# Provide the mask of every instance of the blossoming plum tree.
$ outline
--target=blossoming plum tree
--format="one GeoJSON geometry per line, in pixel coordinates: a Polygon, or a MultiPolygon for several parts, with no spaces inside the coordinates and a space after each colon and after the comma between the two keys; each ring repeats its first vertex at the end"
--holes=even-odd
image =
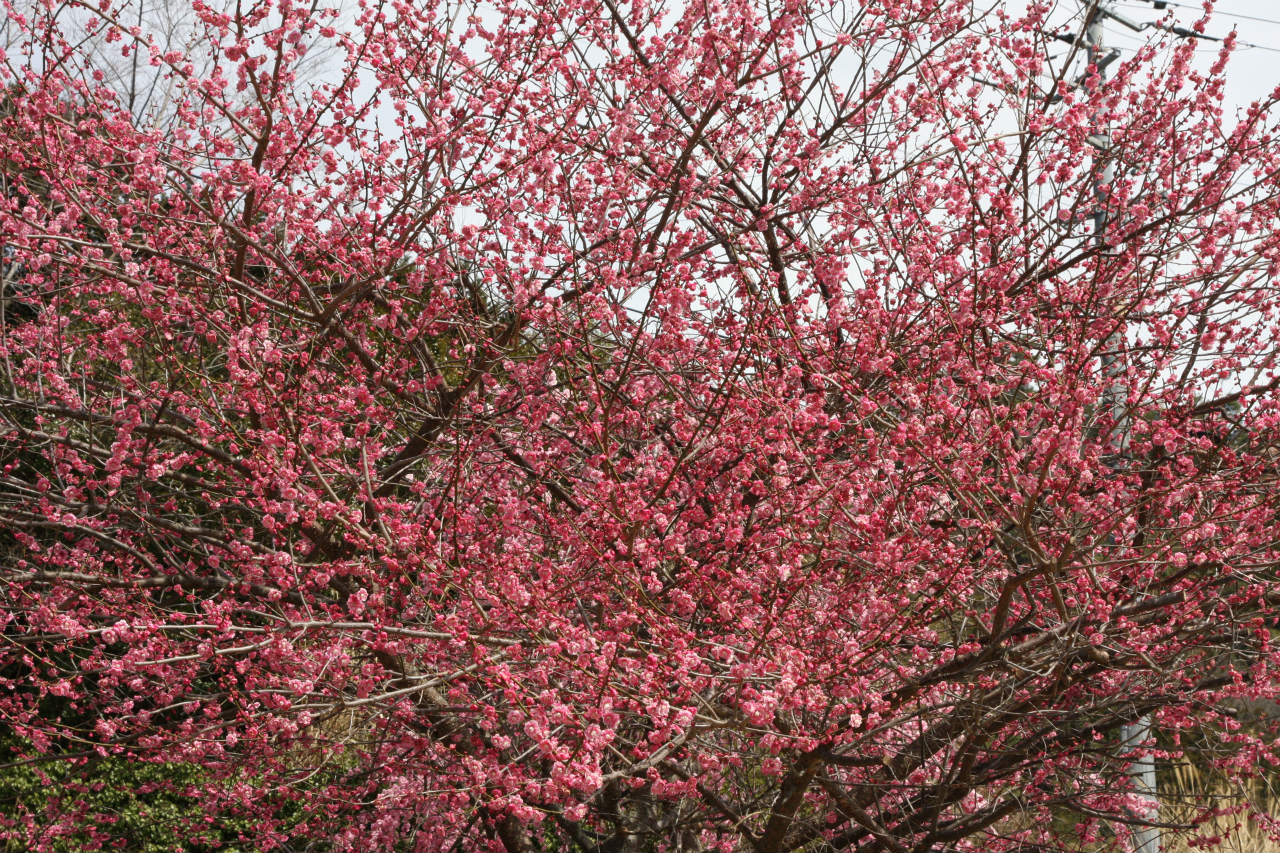
{"type": "MultiPolygon", "coordinates": [[[[1211,741],[1222,773],[1244,773],[1275,761],[1273,736],[1236,716],[1278,698],[1272,630],[1280,597],[1277,471],[1280,146],[1270,100],[1228,117],[1220,103],[1231,38],[1211,70],[1198,71],[1193,42],[1154,44],[1111,64],[1105,84],[1044,1],[1016,15],[963,0],[799,0],[364,2],[345,13],[278,0],[219,6],[191,0],[208,55],[159,49],[114,0],[21,8],[8,3],[0,233],[22,289],[0,316],[1,715],[19,760],[85,769],[104,759],[194,765],[181,784],[208,814],[255,815],[260,849],[918,851],[1126,844],[1126,824],[1162,822],[1131,791],[1126,764],[1141,751],[1177,757],[1184,736],[1211,741]],[[107,48],[146,59],[171,93],[163,123],[131,111],[91,59],[107,48]],[[296,73],[306,54],[324,48],[342,57],[317,77],[296,73]],[[1149,714],[1157,739],[1125,747],[1119,729],[1149,714]]],[[[69,796],[5,818],[8,836],[37,849],[76,831],[109,840],[111,819],[69,796]]]]}

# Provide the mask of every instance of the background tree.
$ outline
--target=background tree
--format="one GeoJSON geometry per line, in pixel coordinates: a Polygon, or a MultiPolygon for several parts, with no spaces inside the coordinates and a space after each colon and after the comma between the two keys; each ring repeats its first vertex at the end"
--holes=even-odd
{"type": "MultiPolygon", "coordinates": [[[[3,394],[3,719],[20,756],[78,773],[94,756],[199,767],[176,784],[211,812],[255,817],[253,846],[541,850],[982,850],[1124,844],[1126,822],[1154,820],[1131,795],[1118,729],[1150,713],[1176,753],[1181,732],[1217,738],[1222,771],[1248,773],[1275,760],[1266,729],[1234,730],[1237,702],[1274,699],[1276,560],[1277,139],[1268,101],[1229,121],[1219,105],[1230,39],[1211,72],[1195,71],[1192,43],[1154,48],[1077,80],[1079,46],[1051,64],[1045,2],[1020,17],[954,0],[839,3],[362,4],[343,34],[330,13],[284,2],[190,9],[214,61],[206,68],[132,30],[129,7],[84,5],[73,39],[51,11],[7,9],[20,34],[6,50],[14,107],[0,125],[6,174],[40,180],[41,192],[6,195],[0,221],[34,310],[0,329],[3,394]],[[163,134],[77,59],[111,44],[160,68],[174,117],[163,134]],[[330,78],[299,82],[298,65],[317,41],[342,51],[330,78]],[[1105,153],[1088,141],[1110,125],[1105,153]],[[1089,232],[1101,204],[1107,231],[1089,232]]],[[[53,802],[7,831],[33,848],[96,829],[94,800],[53,802]]]]}

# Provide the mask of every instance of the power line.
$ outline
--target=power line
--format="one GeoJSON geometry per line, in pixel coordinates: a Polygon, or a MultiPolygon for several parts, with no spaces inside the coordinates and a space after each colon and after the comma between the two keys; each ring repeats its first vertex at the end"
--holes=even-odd
{"type": "MultiPolygon", "coordinates": [[[[1112,49],[1128,52],[1135,52],[1148,42],[1138,36],[1130,35],[1126,33],[1116,33],[1112,35],[1129,40],[1132,44],[1124,45],[1112,45],[1112,49]]],[[[1280,53],[1280,48],[1240,40],[1236,40],[1235,44],[1238,51],[1250,50],[1254,49],[1280,53]]],[[[1217,54],[1221,52],[1221,48],[1198,48],[1194,52],[1205,54],[1217,54]]]]}
{"type": "MultiPolygon", "coordinates": [[[[1280,53],[1280,48],[1278,48],[1248,43],[1237,42],[1238,48],[1237,52],[1244,52],[1250,50],[1259,50],[1276,53],[1280,53]]],[[[1112,48],[1123,53],[1136,53],[1141,47],[1137,45],[1113,45],[1112,48]]],[[[1221,51],[1207,48],[1201,48],[1193,51],[1198,54],[1217,54],[1221,51]]]]}
{"type": "MultiPolygon", "coordinates": [[[[1274,19],[1234,12],[1223,11],[1215,9],[1212,13],[1211,19],[1219,16],[1230,17],[1243,20],[1280,25],[1280,19],[1274,19]]],[[[1173,0],[1148,0],[1148,3],[1156,3],[1158,9],[1160,5],[1202,11],[1202,7],[1173,0]]],[[[1126,0],[1121,4],[1131,8],[1149,8],[1151,7],[1131,0],[1126,0]]]]}
{"type": "MultiPolygon", "coordinates": [[[[1163,25],[1156,22],[1145,22],[1141,28],[1156,28],[1180,36],[1219,42],[1225,40],[1220,36],[1212,36],[1190,30],[1180,26],[1163,25]]],[[[1253,49],[1276,53],[1280,53],[1280,48],[1239,39],[1235,39],[1235,45],[1242,50],[1253,49]]],[[[1234,13],[1214,11],[1218,14],[1254,21],[1280,25],[1280,20],[1257,17],[1234,13]]],[[[1199,7],[1173,0],[1148,0],[1148,2],[1155,3],[1159,9],[1164,5],[1197,10],[1199,7]]],[[[1129,8],[1150,8],[1135,2],[1127,2],[1122,4],[1129,8]]],[[[1216,53],[1216,50],[1199,50],[1196,52],[1216,53]]]]}
{"type": "Polygon", "coordinates": [[[1236,42],[1244,49],[1256,49],[1271,52],[1280,53],[1280,48],[1262,45],[1250,42],[1236,42]]]}

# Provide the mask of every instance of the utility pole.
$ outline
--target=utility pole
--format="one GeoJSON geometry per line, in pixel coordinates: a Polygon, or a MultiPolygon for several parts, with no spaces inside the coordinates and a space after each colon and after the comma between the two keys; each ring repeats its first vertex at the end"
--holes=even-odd
{"type": "MultiPolygon", "coordinates": [[[[1128,449],[1129,428],[1124,380],[1125,368],[1123,354],[1127,330],[1120,328],[1113,332],[1106,345],[1102,358],[1102,368],[1105,375],[1113,380],[1107,392],[1115,424],[1117,453],[1123,458],[1128,449]]],[[[1086,0],[1085,44],[1087,61],[1104,79],[1107,64],[1115,58],[1115,53],[1104,47],[1104,18],[1112,18],[1136,31],[1143,28],[1107,8],[1103,0],[1086,0]]],[[[1139,755],[1132,762],[1129,770],[1135,791],[1154,807],[1158,807],[1158,793],[1154,758],[1149,755],[1139,755]]],[[[1102,248],[1107,219],[1105,194],[1113,176],[1112,166],[1107,161],[1101,171],[1095,171],[1094,191],[1096,207],[1093,219],[1095,241],[1102,248]]],[[[1149,715],[1143,715],[1134,722],[1122,726],[1122,749],[1132,752],[1152,737],[1152,725],[1149,715]]],[[[1133,830],[1133,853],[1160,853],[1160,834],[1154,826],[1135,826],[1133,830]]],[[[1109,133],[1105,126],[1099,126],[1090,138],[1091,143],[1104,158],[1110,145],[1109,133]]]]}

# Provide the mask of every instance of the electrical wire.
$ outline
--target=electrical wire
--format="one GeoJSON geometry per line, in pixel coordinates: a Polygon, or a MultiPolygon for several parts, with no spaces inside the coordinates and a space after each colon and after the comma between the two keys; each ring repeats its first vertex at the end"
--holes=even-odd
{"type": "MultiPolygon", "coordinates": [[[[1280,19],[1273,19],[1236,12],[1232,12],[1215,9],[1211,14],[1211,19],[1219,16],[1236,18],[1242,20],[1280,25],[1280,19]]],[[[1151,8],[1151,3],[1162,2],[1166,5],[1172,7],[1202,11],[1202,7],[1195,5],[1174,0],[1149,0],[1145,3],[1134,2],[1130,1],[1121,4],[1133,8],[1151,8]]]]}
{"type": "Polygon", "coordinates": [[[1238,41],[1237,43],[1244,49],[1256,49],[1276,53],[1280,53],[1280,48],[1256,44],[1249,42],[1238,41]]]}
{"type": "MultiPolygon", "coordinates": [[[[1215,10],[1213,13],[1214,17],[1219,15],[1280,26],[1280,20],[1215,10]]],[[[1280,47],[1275,47],[1254,42],[1237,39],[1235,43],[1239,49],[1246,50],[1255,49],[1275,53],[1280,53],[1280,47]]],[[[1200,10],[1202,8],[1187,3],[1175,2],[1175,0],[1148,0],[1148,4],[1160,1],[1166,5],[1179,8],[1200,10]]],[[[1151,8],[1150,6],[1135,2],[1125,2],[1120,4],[1130,8],[1151,8]]],[[[1217,50],[1197,50],[1198,53],[1216,53],[1217,50]]],[[[1215,41],[1222,41],[1221,37],[1208,37],[1215,41]]]]}

